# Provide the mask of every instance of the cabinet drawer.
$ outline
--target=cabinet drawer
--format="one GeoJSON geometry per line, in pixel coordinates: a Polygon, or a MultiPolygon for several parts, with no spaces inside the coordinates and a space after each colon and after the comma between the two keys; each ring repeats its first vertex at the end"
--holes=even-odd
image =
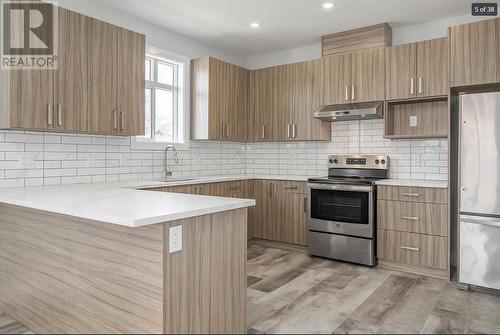
{"type": "Polygon", "coordinates": [[[232,181],[228,182],[220,183],[223,188],[222,196],[228,197],[239,198],[244,198],[245,194],[245,181],[232,181]]]}
{"type": "Polygon", "coordinates": [[[291,181],[278,181],[278,187],[286,192],[303,193],[307,193],[307,183],[303,182],[291,181]]]}
{"type": "Polygon", "coordinates": [[[444,236],[448,236],[448,206],[443,204],[417,203],[398,201],[382,200],[378,200],[377,205],[377,223],[379,228],[383,229],[432,235],[444,236]]]}
{"type": "Polygon", "coordinates": [[[448,259],[447,255],[448,247],[447,237],[435,236],[393,231],[382,229],[378,229],[377,233],[378,253],[378,258],[383,261],[394,262],[407,265],[423,267],[442,270],[446,270],[448,259]]]}
{"type": "Polygon", "coordinates": [[[377,198],[384,200],[396,200],[412,202],[434,203],[443,204],[448,204],[447,196],[448,198],[448,193],[447,189],[441,188],[410,187],[396,186],[379,186],[377,189],[377,198]]]}

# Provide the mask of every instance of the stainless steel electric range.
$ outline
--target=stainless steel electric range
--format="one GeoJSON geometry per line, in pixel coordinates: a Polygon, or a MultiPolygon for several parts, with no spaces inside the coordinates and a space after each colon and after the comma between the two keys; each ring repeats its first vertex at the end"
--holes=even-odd
{"type": "Polygon", "coordinates": [[[328,157],[328,177],[320,178],[312,178],[308,179],[309,193],[309,251],[311,255],[371,266],[376,266],[376,181],[389,178],[389,160],[388,156],[366,155],[361,156],[333,155],[328,157]]]}

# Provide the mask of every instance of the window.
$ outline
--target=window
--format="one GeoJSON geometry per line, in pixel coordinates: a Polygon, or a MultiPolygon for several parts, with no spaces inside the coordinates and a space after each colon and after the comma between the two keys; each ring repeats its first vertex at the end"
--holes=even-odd
{"type": "Polygon", "coordinates": [[[152,142],[173,143],[184,143],[185,137],[185,119],[184,115],[185,89],[185,64],[180,62],[147,54],[145,66],[146,78],[145,101],[145,135],[139,139],[152,142]]]}

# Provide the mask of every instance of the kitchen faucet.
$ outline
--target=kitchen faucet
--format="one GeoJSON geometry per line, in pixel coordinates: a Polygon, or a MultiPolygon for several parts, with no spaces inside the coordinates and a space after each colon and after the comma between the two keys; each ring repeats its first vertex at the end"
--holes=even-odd
{"type": "Polygon", "coordinates": [[[168,169],[168,165],[167,158],[169,149],[172,149],[173,155],[174,160],[177,165],[179,161],[178,158],[178,156],[176,148],[172,145],[168,145],[165,149],[164,163],[164,167],[163,176],[165,178],[172,176],[172,171],[169,171],[168,169]]]}

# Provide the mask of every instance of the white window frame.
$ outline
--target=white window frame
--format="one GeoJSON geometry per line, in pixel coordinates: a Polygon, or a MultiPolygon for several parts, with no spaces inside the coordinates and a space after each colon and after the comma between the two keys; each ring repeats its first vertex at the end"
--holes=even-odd
{"type": "MultiPolygon", "coordinates": [[[[183,65],[184,70],[181,78],[178,78],[182,85],[179,89],[183,97],[181,97],[183,105],[182,112],[177,114],[177,118],[183,118],[182,122],[183,126],[183,142],[164,142],[156,141],[152,139],[143,137],[132,137],[131,144],[131,149],[156,150],[164,150],[167,145],[172,144],[179,150],[189,150],[190,132],[190,68],[190,59],[187,57],[174,54],[164,50],[149,46],[147,46],[146,51],[147,54],[160,59],[170,60],[183,65]]],[[[157,84],[158,87],[165,86],[165,88],[172,89],[172,86],[157,84]]],[[[153,126],[155,120],[151,120],[152,126],[153,126]]],[[[146,82],[146,88],[148,88],[148,82],[146,82]]],[[[176,99],[180,95],[176,95],[176,99]]]]}

